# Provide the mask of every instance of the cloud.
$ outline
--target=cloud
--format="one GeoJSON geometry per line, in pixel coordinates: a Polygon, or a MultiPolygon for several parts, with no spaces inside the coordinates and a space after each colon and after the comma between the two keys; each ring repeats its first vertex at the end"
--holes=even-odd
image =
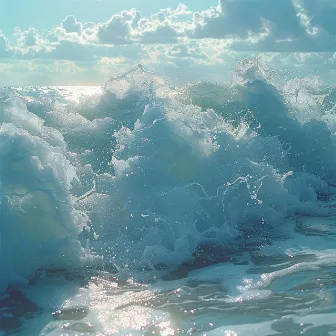
{"type": "Polygon", "coordinates": [[[24,52],[31,48],[32,49],[36,50],[36,51],[44,48],[48,49],[48,46],[50,43],[46,38],[42,37],[38,30],[35,28],[31,27],[27,30],[23,31],[22,32],[20,28],[16,27],[14,30],[14,35],[16,38],[17,46],[16,51],[22,50],[24,52]]]}
{"type": "Polygon", "coordinates": [[[133,21],[139,18],[139,13],[134,8],[130,11],[123,11],[119,14],[112,16],[107,22],[100,25],[97,32],[98,42],[105,44],[114,44],[119,45],[132,43],[133,31],[133,21]]]}
{"type": "Polygon", "coordinates": [[[168,49],[166,54],[171,57],[176,58],[184,58],[203,59],[207,59],[207,57],[205,53],[204,52],[200,52],[193,48],[185,44],[177,44],[168,49]]]}
{"type": "Polygon", "coordinates": [[[297,15],[297,11],[291,0],[272,1],[266,0],[220,0],[220,6],[213,9],[194,16],[195,24],[195,28],[191,33],[191,37],[198,38],[206,38],[229,39],[234,42],[232,45],[236,47],[245,43],[249,45],[255,44],[261,49],[262,45],[266,50],[269,39],[274,43],[281,43],[281,41],[293,41],[305,35],[305,28],[301,23],[297,15]],[[267,41],[266,43],[258,43],[261,41],[267,41]]]}
{"type": "Polygon", "coordinates": [[[140,36],[139,42],[144,44],[149,43],[156,44],[154,43],[165,44],[172,44],[177,42],[179,34],[178,33],[175,29],[166,22],[162,22],[162,23],[155,25],[148,24],[145,29],[142,30],[140,36]]]}
{"type": "Polygon", "coordinates": [[[40,44],[40,40],[38,32],[35,28],[30,28],[26,31],[22,32],[18,28],[16,32],[18,36],[18,39],[23,45],[28,47],[33,46],[39,45],[40,44]]]}
{"type": "Polygon", "coordinates": [[[335,1],[331,0],[297,0],[298,5],[306,11],[307,17],[309,21],[310,25],[316,28],[316,30],[323,30],[327,33],[331,35],[336,35],[336,24],[335,20],[336,10],[336,5],[335,1]]]}
{"type": "Polygon", "coordinates": [[[61,26],[66,32],[67,33],[74,33],[81,34],[82,32],[83,27],[82,23],[77,21],[77,19],[72,15],[68,15],[64,21],[63,19],[61,26]]]}
{"type": "Polygon", "coordinates": [[[12,55],[11,48],[9,41],[0,29],[0,58],[10,57],[12,55]]]}
{"type": "Polygon", "coordinates": [[[80,43],[76,41],[61,40],[60,42],[54,43],[47,48],[41,49],[31,48],[24,50],[17,51],[16,58],[28,60],[39,59],[65,60],[81,62],[90,62],[98,58],[103,57],[120,58],[120,57],[131,60],[137,60],[144,56],[144,52],[140,46],[118,46],[98,45],[87,43],[80,43]]]}
{"type": "MultiPolygon", "coordinates": [[[[311,25],[317,28],[318,29],[323,30],[327,33],[335,37],[336,33],[336,19],[335,21],[336,13],[336,5],[334,2],[330,2],[323,7],[319,6],[316,3],[315,11],[309,10],[308,11],[308,12],[311,16],[311,22],[310,20],[311,25]]],[[[310,4],[309,8],[313,4],[310,4]]]]}
{"type": "MultiPolygon", "coordinates": [[[[101,44],[96,40],[97,26],[94,24],[81,24],[81,33],[70,31],[68,26],[68,31],[62,26],[57,27],[43,35],[35,28],[30,28],[26,31],[22,31],[18,28],[15,29],[14,35],[16,38],[16,47],[10,47],[7,37],[2,37],[4,46],[2,50],[8,50],[7,54],[12,53],[15,59],[26,60],[44,59],[83,62],[91,62],[100,57],[123,58],[133,60],[137,60],[145,55],[141,45],[135,45],[131,47],[130,45],[101,44]]],[[[75,18],[71,22],[78,22],[75,18]]],[[[70,22],[68,18],[66,22],[70,22]]]]}
{"type": "Polygon", "coordinates": [[[192,11],[188,10],[188,8],[185,4],[181,3],[180,3],[176,9],[167,8],[165,9],[161,9],[161,11],[160,12],[164,14],[166,16],[179,16],[188,15],[192,14],[192,11]]]}
{"type": "Polygon", "coordinates": [[[308,52],[318,52],[336,50],[335,42],[333,37],[336,31],[335,17],[336,13],[335,5],[330,1],[323,1],[318,5],[317,0],[283,0],[279,1],[259,0],[220,0],[220,5],[199,13],[194,13],[194,26],[189,32],[189,37],[199,39],[212,38],[229,40],[231,50],[248,51],[287,52],[299,51],[308,52]],[[311,10],[319,8],[318,15],[311,10]],[[309,2],[310,6],[306,6],[309,2]]]}
{"type": "MultiPolygon", "coordinates": [[[[191,16],[185,5],[179,5],[175,10],[167,9],[154,14],[148,19],[142,17],[140,12],[135,9],[125,10],[111,17],[108,21],[95,23],[87,22],[80,22],[72,15],[66,17],[59,26],[55,27],[49,31],[41,33],[37,29],[32,27],[24,31],[19,28],[15,28],[16,45],[14,49],[15,58],[24,60],[43,59],[65,60],[83,62],[90,62],[97,58],[106,57],[111,57],[124,58],[132,60],[140,60],[149,56],[146,51],[146,45],[157,44],[172,44],[178,42],[179,36],[183,37],[185,22],[176,20],[178,17],[191,16]]],[[[193,55],[189,54],[190,57],[198,57],[197,54],[193,55]]]]}
{"type": "MultiPolygon", "coordinates": [[[[16,28],[10,40],[0,30],[0,56],[3,62],[5,58],[14,60],[39,73],[53,69],[72,69],[78,78],[84,73],[95,79],[94,72],[99,74],[97,81],[105,74],[99,68],[107,72],[130,68],[138,63],[151,64],[158,69],[178,75],[182,73],[190,79],[200,79],[204,77],[221,78],[221,72],[229,71],[230,64],[243,55],[252,55],[259,52],[276,53],[292,53],[291,57],[281,56],[279,63],[285,67],[292,62],[298,69],[300,64],[316,61],[318,65],[311,64],[311,68],[316,68],[324,62],[329,65],[335,63],[335,57],[328,55],[328,62],[319,56],[303,57],[301,52],[308,52],[316,55],[320,52],[336,52],[336,4],[334,0],[219,0],[218,4],[201,11],[193,12],[186,5],[181,4],[175,8],[162,9],[150,16],[144,16],[136,9],[125,10],[113,15],[106,22],[82,22],[72,15],[67,16],[58,25],[41,30],[31,27],[25,30],[16,28]],[[59,64],[52,67],[51,63],[59,64]]],[[[103,1],[96,5],[104,6],[103,1]]],[[[270,57],[275,60],[275,56],[270,57]]]]}
{"type": "Polygon", "coordinates": [[[180,35],[179,28],[182,24],[177,24],[174,19],[179,15],[183,15],[188,13],[184,5],[181,5],[175,10],[168,9],[154,14],[148,19],[146,18],[142,18],[141,13],[134,8],[129,11],[123,11],[118,14],[111,17],[107,22],[97,25],[98,28],[96,34],[98,43],[116,45],[121,45],[138,43],[143,44],[152,44],[161,43],[159,44],[175,43],[180,35]]]}
{"type": "MultiPolygon", "coordinates": [[[[336,31],[336,6],[333,0],[283,0],[279,1],[263,0],[219,0],[218,5],[199,12],[191,12],[186,5],[181,4],[175,9],[168,8],[160,10],[149,17],[143,17],[137,9],[124,10],[114,15],[105,22],[81,22],[73,15],[67,16],[62,22],[47,33],[43,33],[32,27],[24,31],[17,28],[15,33],[17,46],[13,44],[13,48],[8,47],[8,42],[2,41],[2,55],[8,55],[8,50],[12,50],[17,58],[49,58],[84,61],[91,60],[95,57],[114,57],[114,50],[118,46],[136,46],[136,50],[140,49],[145,50],[147,45],[186,45],[196,41],[202,46],[203,41],[212,39],[224,49],[243,52],[317,52],[336,51],[335,35],[336,31]]],[[[190,54],[184,57],[197,58],[197,54],[190,54]]],[[[209,54],[208,50],[203,50],[199,54],[209,54]]],[[[175,52],[176,58],[181,58],[181,54],[175,52]]],[[[121,57],[136,58],[127,54],[121,57]]],[[[125,48],[120,50],[129,51],[125,48]]]]}

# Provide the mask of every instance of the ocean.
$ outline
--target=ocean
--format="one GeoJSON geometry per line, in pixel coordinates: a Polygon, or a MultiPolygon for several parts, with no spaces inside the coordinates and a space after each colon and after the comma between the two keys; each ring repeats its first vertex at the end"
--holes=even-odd
{"type": "Polygon", "coordinates": [[[211,336],[336,335],[336,89],[319,77],[291,78],[277,74],[252,58],[238,63],[225,83],[200,82],[177,86],[167,77],[138,68],[111,79],[103,87],[1,87],[0,92],[0,335],[36,336],[115,335],[188,335],[211,336]]]}

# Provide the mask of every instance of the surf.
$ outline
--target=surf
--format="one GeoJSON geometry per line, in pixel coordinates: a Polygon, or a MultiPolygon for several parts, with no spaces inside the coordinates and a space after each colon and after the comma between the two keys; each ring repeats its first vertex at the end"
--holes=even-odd
{"type": "MultiPolygon", "coordinates": [[[[288,80],[280,78],[254,58],[237,64],[228,83],[201,82],[178,87],[171,85],[169,79],[138,67],[118,77],[111,77],[102,88],[2,88],[0,96],[0,221],[1,243],[0,265],[3,299],[13,296],[34,303],[45,312],[24,328],[32,328],[35,322],[39,324],[43,335],[57,335],[60,331],[95,333],[157,332],[169,334],[177,330],[217,333],[230,329],[246,333],[249,323],[260,323],[266,334],[274,327],[271,316],[255,317],[254,302],[269,307],[290,288],[291,278],[298,288],[308,288],[319,306],[315,291],[315,275],[320,271],[327,276],[334,264],[333,241],[335,155],[334,89],[314,78],[288,80]],[[129,318],[124,324],[117,323],[121,315],[130,317],[134,309],[142,322],[138,324],[129,318]],[[212,309],[226,312],[230,317],[225,325],[212,309]],[[196,321],[197,327],[192,327],[192,315],[208,306],[196,321]],[[244,307],[253,314],[243,322],[240,307],[244,307]],[[80,322],[67,321],[66,315],[79,315],[80,322]],[[177,307],[184,312],[184,318],[178,318],[177,307]],[[54,299],[52,304],[37,292],[54,299]],[[108,314],[109,318],[101,319],[99,314],[108,314]],[[58,318],[51,322],[53,311],[58,318]],[[105,303],[97,302],[106,295],[105,303]],[[115,308],[106,313],[110,304],[115,308]],[[14,293],[24,293],[24,299],[14,293]],[[193,308],[188,308],[191,299],[193,308]]],[[[290,303],[289,299],[274,314],[282,316],[290,303]]],[[[289,328],[295,319],[278,322],[289,328]]],[[[308,303],[302,298],[302,310],[308,303]]],[[[23,317],[13,315],[9,320],[23,317]]]]}

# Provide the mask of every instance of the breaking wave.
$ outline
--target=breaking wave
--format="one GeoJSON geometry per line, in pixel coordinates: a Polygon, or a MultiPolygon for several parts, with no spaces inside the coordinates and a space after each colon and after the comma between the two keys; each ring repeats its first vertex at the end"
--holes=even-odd
{"type": "Polygon", "coordinates": [[[238,63],[228,83],[198,83],[181,87],[171,87],[165,79],[139,68],[117,78],[110,79],[103,88],[92,88],[90,93],[80,94],[80,89],[62,88],[2,88],[0,95],[0,231],[1,235],[0,266],[3,286],[25,284],[35,277],[38,269],[79,267],[83,264],[112,263],[118,267],[133,269],[151,269],[179,265],[193,258],[193,254],[200,245],[234,245],[283,237],[284,219],[298,215],[326,215],[326,209],[319,206],[318,200],[334,192],[336,159],[335,134],[336,120],[334,111],[336,104],[335,89],[327,87],[318,77],[283,81],[253,59],[238,63]]]}

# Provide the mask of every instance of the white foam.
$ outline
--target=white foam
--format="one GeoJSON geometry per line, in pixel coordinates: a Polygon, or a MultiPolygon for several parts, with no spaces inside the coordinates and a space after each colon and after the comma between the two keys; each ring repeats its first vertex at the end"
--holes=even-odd
{"type": "Polygon", "coordinates": [[[86,102],[75,99],[65,104],[60,97],[53,99],[51,95],[46,101],[36,99],[26,105],[18,98],[3,97],[1,104],[1,130],[0,161],[7,173],[1,180],[1,197],[4,211],[1,231],[3,243],[1,261],[9,274],[16,274],[23,279],[37,267],[45,267],[52,263],[67,266],[69,260],[76,264],[83,252],[75,238],[83,225],[90,224],[97,232],[100,241],[92,244],[120,266],[127,265],[131,268],[154,268],[159,264],[176,265],[192,258],[192,254],[200,243],[231,245],[234,238],[258,237],[262,233],[281,236],[285,219],[300,214],[308,215],[327,214],[329,210],[318,205],[318,195],[333,193],[326,182],[332,180],[335,164],[335,141],[331,122],[319,114],[302,122],[297,115],[303,108],[291,109],[285,96],[287,91],[278,89],[271,81],[264,69],[257,69],[253,62],[235,68],[236,81],[227,85],[216,85],[216,94],[208,95],[208,85],[199,83],[196,97],[192,88],[172,89],[158,76],[141,71],[133,71],[120,78],[109,81],[102,96],[86,102]],[[30,265],[26,260],[34,260],[36,254],[39,260],[30,265]],[[201,98],[204,104],[198,107],[196,98],[201,98]],[[35,108],[39,117],[26,107],[35,108]],[[25,216],[20,215],[20,209],[27,211],[25,216]],[[47,246],[42,255],[40,245],[47,246]],[[9,254],[16,257],[9,261],[9,254]],[[71,193],[75,194],[75,205],[71,193]]]}
{"type": "Polygon", "coordinates": [[[75,221],[75,211],[72,207],[72,202],[70,192],[71,182],[76,176],[75,169],[65,157],[65,145],[60,134],[43,126],[43,120],[27,111],[25,104],[17,98],[3,101],[0,107],[2,117],[0,127],[0,169],[1,173],[0,192],[1,211],[0,216],[1,249],[0,254],[1,282],[13,284],[26,284],[28,276],[33,276],[38,268],[51,267],[61,267],[79,263],[83,251],[75,239],[78,231],[76,226],[82,224],[75,221]]]}

